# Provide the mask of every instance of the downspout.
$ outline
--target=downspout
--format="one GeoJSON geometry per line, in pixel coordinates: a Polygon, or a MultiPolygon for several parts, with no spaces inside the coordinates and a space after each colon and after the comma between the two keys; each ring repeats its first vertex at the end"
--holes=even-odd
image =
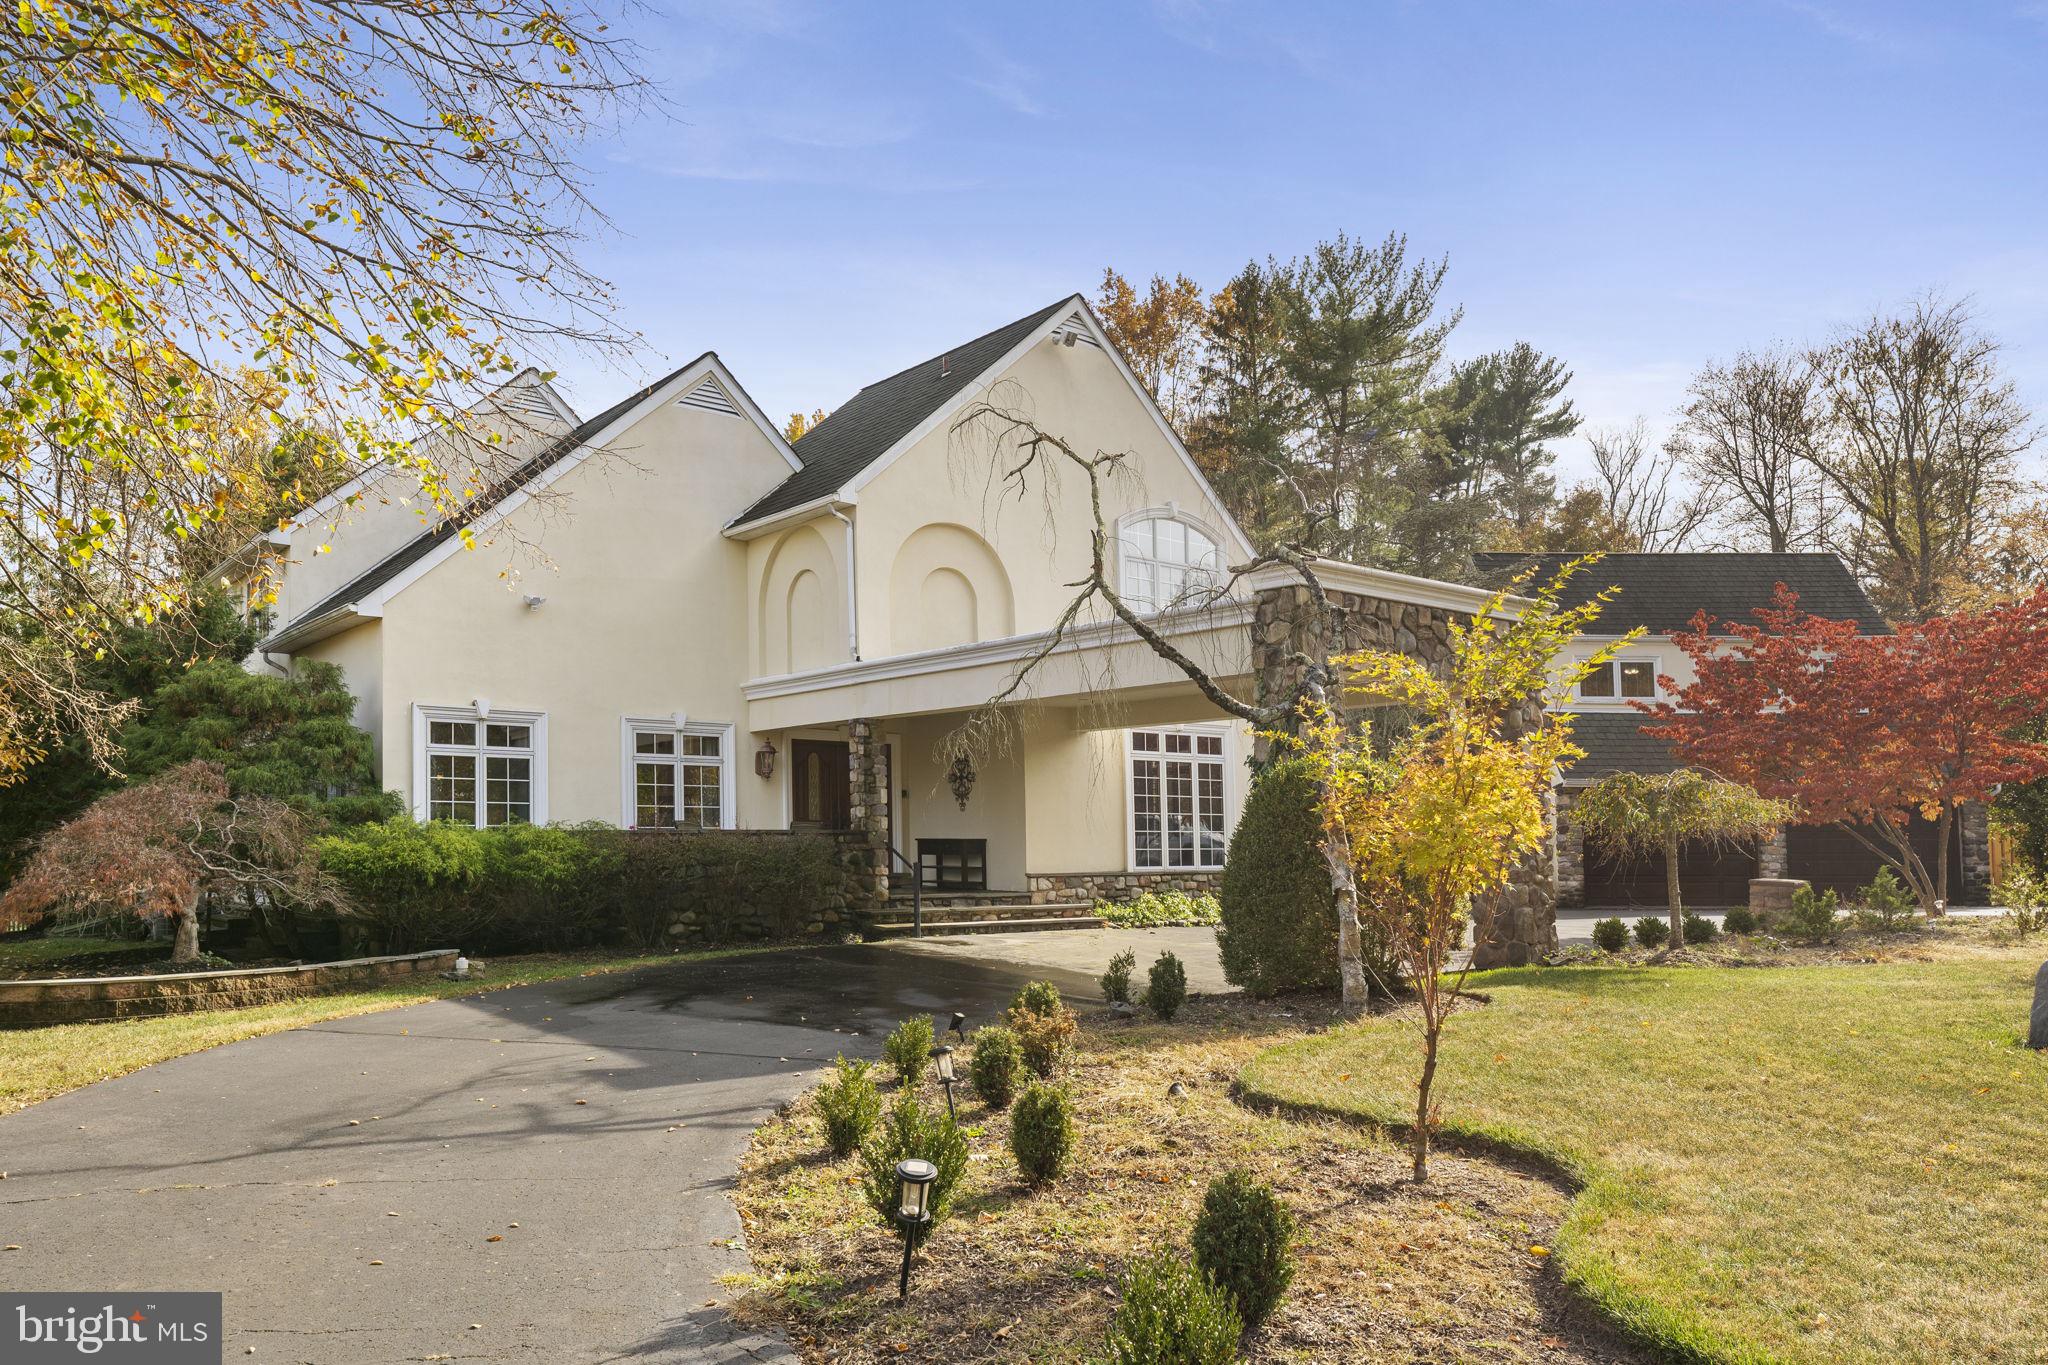
{"type": "Polygon", "coordinates": [[[271,651],[265,650],[258,650],[259,655],[267,666],[282,676],[290,678],[290,665],[279,665],[273,657],[271,651]]]}
{"type": "Polygon", "coordinates": [[[845,525],[848,641],[850,661],[860,661],[857,597],[856,539],[854,522],[835,504],[827,510],[845,525]]]}

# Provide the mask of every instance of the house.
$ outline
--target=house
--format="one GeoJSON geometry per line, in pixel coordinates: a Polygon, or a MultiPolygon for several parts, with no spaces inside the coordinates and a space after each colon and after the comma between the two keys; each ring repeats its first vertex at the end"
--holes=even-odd
{"type": "MultiPolygon", "coordinates": [[[[1089,560],[1088,481],[1067,470],[1046,502],[1003,498],[997,452],[955,427],[976,402],[1023,410],[1084,453],[1125,451],[1129,476],[1103,485],[1119,584],[1181,649],[1239,689],[1273,672],[1274,635],[1253,629],[1291,588],[1282,574],[1251,574],[1199,610],[1173,606],[1176,593],[1250,557],[1250,547],[1084,300],[1075,294],[871,383],[792,446],[713,351],[580,422],[537,374],[518,377],[487,402],[505,432],[494,483],[445,519],[421,514],[401,472],[348,486],[277,533],[284,574],[275,622],[253,665],[284,670],[311,658],[339,664],[359,700],[358,722],[374,739],[382,778],[418,817],[478,823],[599,821],[624,827],[842,830],[869,850],[879,900],[891,875],[958,896],[1039,906],[1033,917],[1084,911],[1099,895],[1214,881],[1245,790],[1251,736],[1113,618],[1079,621],[1010,707],[1016,742],[975,765],[942,741],[1043,649],[1089,560]]],[[[1324,580],[1371,612],[1418,627],[1484,604],[1483,590],[1330,564],[1324,580]]]]}
{"type": "MultiPolygon", "coordinates": [[[[1664,860],[1658,856],[1627,863],[1604,857],[1572,828],[1570,813],[1575,794],[1611,772],[1664,773],[1682,766],[1664,743],[1641,732],[1644,719],[1634,705],[1668,695],[1658,680],[1668,678],[1679,688],[1694,680],[1690,660],[1671,638],[1702,611],[1717,621],[1753,624],[1755,609],[1771,606],[1780,583],[1796,593],[1802,609],[1824,617],[1855,620],[1866,633],[1887,633],[1890,628],[1840,559],[1831,553],[1701,553],[1609,554],[1573,581],[1582,598],[1611,585],[1622,590],[1599,618],[1597,632],[1582,636],[1571,648],[1581,660],[1638,628],[1645,634],[1615,659],[1586,678],[1568,705],[1575,715],[1574,737],[1587,756],[1566,772],[1559,790],[1557,831],[1558,904],[1594,908],[1662,907],[1666,901],[1664,860]]],[[[1681,854],[1680,879],[1687,902],[1702,907],[1746,904],[1752,876],[1794,877],[1847,894],[1870,882],[1881,865],[1875,853],[1838,825],[1792,826],[1759,848],[1688,847],[1681,854]]],[[[1969,806],[1956,823],[1952,856],[1964,895],[1982,895],[1989,881],[1989,830],[1982,806],[1969,806]]],[[[1481,582],[1498,583],[1532,561],[1545,576],[1575,556],[1502,552],[1474,556],[1476,575],[1481,582]]],[[[1931,863],[1936,835],[1932,822],[1918,822],[1914,833],[1931,863]]]]}

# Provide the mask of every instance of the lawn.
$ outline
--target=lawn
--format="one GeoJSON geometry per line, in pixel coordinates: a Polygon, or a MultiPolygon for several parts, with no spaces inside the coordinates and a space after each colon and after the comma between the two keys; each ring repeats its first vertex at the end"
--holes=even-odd
{"type": "MultiPolygon", "coordinates": [[[[1568,1282],[1637,1334],[1683,1358],[1718,1360],[2042,1360],[2048,1324],[2048,1164],[2043,1163],[2048,1057],[2020,1047],[2033,977],[2044,949],[2038,944],[1939,960],[1792,968],[1560,968],[1507,971],[1472,977],[1468,987],[1492,998],[1455,1014],[1447,1029],[1439,1091],[1447,1133],[1545,1157],[1583,1186],[1552,1246],[1568,1282]]],[[[1262,1098],[1383,1123],[1410,1113],[1417,1052],[1414,1022],[1395,1014],[1284,1043],[1255,1058],[1242,1073],[1245,1090],[1262,1098]]]]}
{"type": "Polygon", "coordinates": [[[143,964],[167,959],[170,949],[170,943],[86,937],[66,937],[53,935],[39,938],[17,938],[0,940],[0,977],[40,975],[54,965],[79,960],[112,965],[134,963],[140,971],[143,964]]]}
{"type": "Polygon", "coordinates": [[[622,956],[579,954],[498,958],[491,960],[486,977],[458,982],[432,975],[367,989],[300,998],[234,1010],[204,1011],[163,1017],[0,1031],[0,1116],[51,1097],[161,1061],[223,1044],[331,1019],[512,986],[672,962],[684,955],[622,956]]]}
{"type": "MultiPolygon", "coordinates": [[[[1410,1365],[1417,1360],[1612,1365],[1647,1359],[1574,1298],[1541,1252],[1566,1212],[1567,1194],[1543,1177],[1485,1160],[1445,1157],[1439,1182],[1421,1191],[1404,1181],[1405,1156],[1384,1139],[1342,1123],[1271,1118],[1234,1102],[1231,1083],[1244,1061],[1328,1018],[1322,1001],[1269,1005],[1229,997],[1192,1003],[1172,1025],[1085,1015],[1079,1053],[1060,1079],[1075,1100],[1078,1146],[1069,1172],[1041,1190],[1024,1185],[1006,1145],[1008,1115],[957,1094],[973,1152],[954,1212],[919,1255],[907,1305],[895,1299],[900,1244],[861,1201],[853,1179],[859,1160],[831,1160],[814,1103],[808,1096],[757,1131],[736,1193],[755,1271],[735,1278],[743,1316],[782,1326],[807,1362],[955,1365],[984,1361],[1098,1360],[1119,1274],[1132,1257],[1160,1246],[1186,1247],[1208,1180],[1235,1165],[1270,1183],[1301,1220],[1297,1277],[1274,1317],[1247,1341],[1243,1359],[1263,1365],[1410,1365]]],[[[927,1083],[925,1102],[942,1107],[943,1095],[927,1083]]]]}

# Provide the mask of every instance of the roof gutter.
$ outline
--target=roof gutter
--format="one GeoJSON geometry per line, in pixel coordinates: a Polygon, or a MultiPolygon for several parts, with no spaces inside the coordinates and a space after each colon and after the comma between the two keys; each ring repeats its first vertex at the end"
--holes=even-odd
{"type": "Polygon", "coordinates": [[[748,522],[735,521],[727,524],[721,533],[727,537],[739,540],[751,540],[810,521],[839,509],[858,505],[859,495],[848,486],[812,499],[781,512],[748,522]]]}

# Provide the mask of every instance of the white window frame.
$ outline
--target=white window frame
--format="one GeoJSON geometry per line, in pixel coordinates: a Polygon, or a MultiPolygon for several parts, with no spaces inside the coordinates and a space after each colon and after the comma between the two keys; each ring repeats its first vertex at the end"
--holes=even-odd
{"type": "MultiPolygon", "coordinates": [[[[1227,539],[1206,522],[1183,511],[1176,503],[1164,506],[1141,509],[1127,514],[1118,520],[1115,537],[1116,559],[1116,581],[1119,594],[1131,600],[1127,575],[1131,560],[1125,538],[1127,532],[1141,524],[1153,521],[1172,521],[1200,534],[1212,544],[1216,559],[1212,572],[1212,587],[1219,587],[1226,581],[1227,539]]],[[[1143,605],[1131,599],[1133,609],[1148,614],[1167,609],[1167,604],[1149,600],[1143,605]]],[[[1186,572],[1198,567],[1184,560],[1178,566],[1186,572]]],[[[1163,564],[1168,562],[1144,556],[1145,563],[1163,564]]],[[[1179,605],[1187,605],[1185,581],[1179,605]]]]}
{"type": "Polygon", "coordinates": [[[1656,700],[1659,695],[1657,679],[1661,671],[1658,659],[1653,656],[1628,655],[1611,659],[1604,666],[1609,669],[1616,690],[1608,695],[1588,695],[1583,692],[1584,678],[1580,683],[1572,699],[1575,704],[1624,706],[1631,702],[1656,700]],[[1622,667],[1631,664],[1647,665],[1650,669],[1651,687],[1647,697],[1629,697],[1622,694],[1622,667]]]}
{"type": "MultiPolygon", "coordinates": [[[[637,807],[635,733],[665,731],[677,736],[675,766],[685,766],[681,739],[686,735],[719,738],[720,755],[717,766],[720,770],[719,790],[720,820],[717,829],[737,829],[735,763],[736,726],[731,723],[694,721],[679,713],[666,716],[623,716],[620,728],[620,828],[637,829],[637,807]]],[[[699,827],[678,825],[677,830],[691,830],[699,827]]],[[[712,766],[699,760],[689,766],[712,766]]]]}
{"type": "MultiPolygon", "coordinates": [[[[430,820],[431,802],[429,751],[430,722],[439,721],[478,724],[515,724],[529,726],[531,747],[516,754],[530,758],[529,823],[540,826],[549,823],[548,776],[548,717],[547,712],[503,709],[486,705],[451,707],[415,703],[412,707],[412,814],[421,821],[430,820]]],[[[493,756],[515,756],[513,750],[494,750],[482,743],[479,735],[479,744],[455,747],[478,756],[476,828],[489,828],[482,823],[485,811],[485,772],[480,760],[493,756]]],[[[448,746],[435,746],[449,752],[448,746]]]]}
{"type": "MultiPolygon", "coordinates": [[[[1221,871],[1227,858],[1234,825],[1234,789],[1231,768],[1236,757],[1231,725],[1225,724],[1134,726],[1122,730],[1126,860],[1126,871],[1136,874],[1171,874],[1221,871]],[[1162,825],[1162,863],[1150,866],[1140,864],[1137,856],[1136,803],[1134,763],[1142,754],[1135,746],[1134,736],[1141,732],[1165,735],[1170,733],[1220,737],[1219,753],[1212,756],[1193,752],[1186,756],[1197,764],[1196,783],[1200,782],[1199,765],[1212,760],[1217,763],[1221,782],[1223,859],[1213,863],[1198,862],[1190,865],[1174,865],[1165,861],[1164,829],[1162,825]]],[[[1164,820],[1164,761],[1169,757],[1163,749],[1156,754],[1142,750],[1143,757],[1156,757],[1162,761],[1161,809],[1164,820]]],[[[1198,834],[1196,844],[1198,858],[1202,844],[1198,834]]],[[[1199,784],[1196,793],[1199,819],[1199,784]]]]}

